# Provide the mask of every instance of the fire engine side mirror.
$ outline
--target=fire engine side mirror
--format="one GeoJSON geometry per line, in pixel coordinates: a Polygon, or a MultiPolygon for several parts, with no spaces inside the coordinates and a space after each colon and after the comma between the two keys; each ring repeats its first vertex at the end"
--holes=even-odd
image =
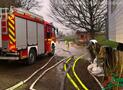
{"type": "Polygon", "coordinates": [[[58,36],[59,31],[58,33],[58,28],[56,28],[56,32],[58,36]]]}
{"type": "Polygon", "coordinates": [[[47,32],[47,38],[50,38],[51,37],[51,33],[49,32],[47,32]]]}

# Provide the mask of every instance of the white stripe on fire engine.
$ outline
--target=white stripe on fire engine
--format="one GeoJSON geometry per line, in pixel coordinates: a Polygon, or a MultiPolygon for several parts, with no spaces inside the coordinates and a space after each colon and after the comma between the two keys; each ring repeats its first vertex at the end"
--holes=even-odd
{"type": "Polygon", "coordinates": [[[9,26],[14,30],[15,29],[13,25],[9,22],[8,21],[9,26]]]}
{"type": "Polygon", "coordinates": [[[15,32],[14,34],[13,29],[12,31],[10,27],[9,30],[9,32],[14,36],[15,36],[15,32]]]}
{"type": "Polygon", "coordinates": [[[15,24],[14,21],[13,19],[12,21],[12,17],[9,17],[9,21],[13,24],[15,24]]]}
{"type": "Polygon", "coordinates": [[[15,40],[9,33],[9,37],[14,43],[15,41],[15,40]]]}

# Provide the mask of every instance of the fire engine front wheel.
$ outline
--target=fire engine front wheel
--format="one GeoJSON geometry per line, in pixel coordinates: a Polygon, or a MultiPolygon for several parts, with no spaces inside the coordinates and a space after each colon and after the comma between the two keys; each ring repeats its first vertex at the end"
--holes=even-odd
{"type": "Polygon", "coordinates": [[[27,64],[30,65],[34,63],[36,59],[36,53],[34,49],[31,49],[29,53],[29,56],[27,60],[27,64]]]}

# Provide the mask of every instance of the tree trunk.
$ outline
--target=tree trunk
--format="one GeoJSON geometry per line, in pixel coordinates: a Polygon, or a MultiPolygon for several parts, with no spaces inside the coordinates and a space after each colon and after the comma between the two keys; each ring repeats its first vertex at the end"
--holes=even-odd
{"type": "Polygon", "coordinates": [[[95,39],[95,33],[94,32],[90,32],[90,37],[91,39],[95,39]]]}
{"type": "MultiPolygon", "coordinates": [[[[95,39],[95,32],[93,23],[91,23],[91,28],[90,33],[91,39],[95,39]]],[[[92,22],[92,21],[91,20],[91,22],[92,22]]]]}

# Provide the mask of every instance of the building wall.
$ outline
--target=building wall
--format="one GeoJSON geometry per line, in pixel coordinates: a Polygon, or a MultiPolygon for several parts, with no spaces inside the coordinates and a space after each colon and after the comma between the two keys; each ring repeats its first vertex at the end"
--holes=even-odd
{"type": "Polygon", "coordinates": [[[109,38],[110,40],[118,42],[123,43],[123,0],[109,0],[108,6],[109,12],[108,10],[108,15],[109,17],[108,16],[109,22],[109,38]],[[114,6],[115,6],[115,8],[111,8],[114,6]],[[112,2],[112,1],[114,1],[113,5],[112,2]]]}
{"type": "Polygon", "coordinates": [[[81,43],[85,43],[89,41],[90,39],[90,34],[86,32],[78,32],[76,33],[78,37],[78,38],[81,43]]]}

